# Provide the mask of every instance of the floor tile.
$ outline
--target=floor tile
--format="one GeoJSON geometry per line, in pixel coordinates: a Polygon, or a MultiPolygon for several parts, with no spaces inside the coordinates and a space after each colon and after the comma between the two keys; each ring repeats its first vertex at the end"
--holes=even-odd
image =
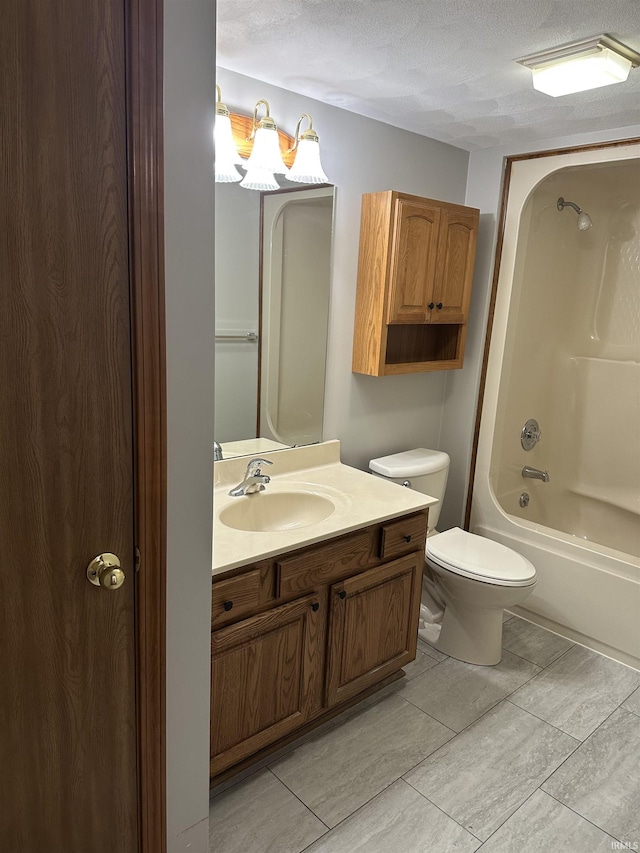
{"type": "Polygon", "coordinates": [[[398,780],[368,803],[312,845],[305,853],[401,853],[424,853],[429,850],[435,850],[434,843],[437,838],[437,853],[473,853],[481,843],[402,780],[398,780]]]}
{"type": "Polygon", "coordinates": [[[622,705],[623,708],[636,714],[640,716],[640,688],[637,688],[622,705]]]}
{"type": "Polygon", "coordinates": [[[323,823],[296,798],[269,770],[263,769],[214,798],[210,804],[209,850],[213,853],[245,853],[258,850],[262,853],[299,853],[328,830],[323,823]]]}
{"type": "Polygon", "coordinates": [[[580,740],[584,740],[619,706],[640,683],[640,673],[590,650],[576,645],[565,654],[511,696],[510,701],[580,740]]]}
{"type": "Polygon", "coordinates": [[[562,654],[570,649],[574,643],[530,622],[517,618],[508,621],[503,627],[503,648],[541,667],[546,667],[562,654]]]}
{"type": "Polygon", "coordinates": [[[587,853],[611,853],[613,838],[543,792],[538,790],[483,844],[481,853],[539,853],[543,851],[564,850],[587,853]]]}
{"type": "Polygon", "coordinates": [[[506,696],[510,694],[540,671],[539,667],[508,652],[504,652],[502,660],[497,666],[476,666],[450,658],[436,665],[410,682],[403,685],[399,695],[456,732],[460,732],[506,696]]]}
{"type": "Polygon", "coordinates": [[[418,647],[415,660],[403,667],[406,681],[410,681],[437,664],[437,660],[429,654],[418,647]]]}
{"type": "Polygon", "coordinates": [[[620,841],[640,843],[640,716],[619,708],[579,748],[542,786],[544,790],[620,841]]]}
{"type": "Polygon", "coordinates": [[[398,696],[391,693],[379,702],[365,707],[338,726],[305,743],[294,752],[269,765],[275,775],[329,826],[334,826],[390,784],[453,736],[453,732],[398,696]]]}
{"type": "Polygon", "coordinates": [[[571,753],[578,744],[576,740],[504,701],[481,719],[404,776],[410,784],[475,836],[484,841],[502,824],[571,753]]]}
{"type": "Polygon", "coordinates": [[[427,654],[437,661],[441,661],[447,659],[447,655],[441,652],[433,646],[421,638],[418,638],[418,649],[423,652],[427,654]]]}

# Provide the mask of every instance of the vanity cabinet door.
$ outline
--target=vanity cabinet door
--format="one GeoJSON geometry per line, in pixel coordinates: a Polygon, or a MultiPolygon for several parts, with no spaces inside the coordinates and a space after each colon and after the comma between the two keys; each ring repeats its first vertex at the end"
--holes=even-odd
{"type": "Polygon", "coordinates": [[[329,654],[327,670],[327,705],[331,706],[347,700],[396,671],[414,659],[416,653],[423,559],[423,552],[416,552],[332,586],[330,590],[329,654]]]}
{"type": "Polygon", "coordinates": [[[212,633],[211,759],[210,770],[212,777],[303,725],[322,706],[326,621],[326,590],[318,594],[312,594],[212,633]]]}

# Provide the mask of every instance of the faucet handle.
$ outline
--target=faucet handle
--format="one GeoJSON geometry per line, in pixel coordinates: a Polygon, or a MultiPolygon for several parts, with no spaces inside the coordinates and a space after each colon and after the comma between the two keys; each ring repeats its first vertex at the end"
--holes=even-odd
{"type": "Polygon", "coordinates": [[[255,458],[250,460],[247,466],[246,477],[257,476],[261,476],[261,469],[262,465],[272,465],[273,463],[269,460],[264,459],[260,458],[255,458]]]}

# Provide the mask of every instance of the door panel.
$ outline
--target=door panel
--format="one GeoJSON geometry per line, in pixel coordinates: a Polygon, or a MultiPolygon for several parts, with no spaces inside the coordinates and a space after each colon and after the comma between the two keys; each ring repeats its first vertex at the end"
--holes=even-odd
{"type": "Polygon", "coordinates": [[[438,261],[433,301],[443,307],[432,312],[431,323],[466,323],[468,312],[472,285],[478,226],[478,214],[459,211],[442,210],[438,250],[438,261]]]}
{"type": "Polygon", "coordinates": [[[423,557],[421,552],[412,554],[364,573],[332,587],[330,593],[329,656],[327,681],[328,706],[345,701],[413,660],[416,652],[423,557]]]}
{"type": "Polygon", "coordinates": [[[428,306],[431,300],[435,271],[440,209],[425,204],[413,203],[398,198],[395,209],[391,267],[391,278],[389,298],[388,323],[421,323],[428,322],[431,311],[428,306]]]}
{"type": "Polygon", "coordinates": [[[321,706],[326,612],[326,591],[297,600],[213,633],[211,673],[212,692],[211,713],[211,776],[216,774],[299,727],[321,706]]]}
{"type": "Polygon", "coordinates": [[[0,540],[2,544],[0,614],[2,689],[0,696],[0,848],[9,850],[59,853],[132,853],[138,849],[134,643],[134,574],[130,320],[129,299],[124,4],[115,0],[71,0],[48,4],[12,0],[4,4],[0,41],[0,199],[0,540]],[[127,577],[121,589],[110,591],[90,585],[85,574],[88,563],[105,550],[118,554],[127,577]]]}

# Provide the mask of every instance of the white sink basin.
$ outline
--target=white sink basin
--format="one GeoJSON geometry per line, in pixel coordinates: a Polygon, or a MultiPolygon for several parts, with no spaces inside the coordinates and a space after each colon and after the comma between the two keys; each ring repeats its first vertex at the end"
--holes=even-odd
{"type": "Polygon", "coordinates": [[[238,498],[224,508],[219,515],[219,520],[228,527],[240,530],[258,532],[267,532],[282,531],[309,526],[327,518],[334,512],[336,507],[333,501],[327,497],[310,491],[294,490],[274,492],[264,491],[238,498]]]}

